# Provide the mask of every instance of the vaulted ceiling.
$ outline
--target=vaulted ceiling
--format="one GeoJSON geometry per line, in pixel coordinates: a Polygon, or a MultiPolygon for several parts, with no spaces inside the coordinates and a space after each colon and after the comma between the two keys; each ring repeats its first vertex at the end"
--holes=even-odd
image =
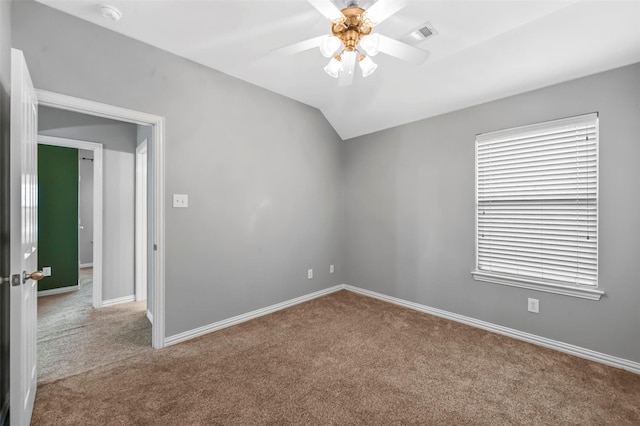
{"type": "MultiPolygon", "coordinates": [[[[322,70],[328,61],[316,48],[292,55],[277,55],[271,50],[316,36],[330,33],[330,22],[305,0],[158,0],[154,1],[126,0],[37,0],[41,3],[320,109],[343,140],[365,134],[640,61],[640,0],[583,0],[579,1],[559,0],[480,0],[404,1],[405,7],[376,27],[374,31],[398,39],[407,40],[406,35],[428,22],[437,34],[413,45],[430,53],[428,59],[418,66],[381,53],[374,58],[380,67],[367,79],[358,74],[351,86],[342,87],[322,70]],[[121,21],[113,22],[101,16],[98,6],[105,3],[117,7],[123,14],[121,21]]],[[[375,0],[362,0],[359,5],[367,9],[375,0]]],[[[339,8],[346,6],[343,0],[331,0],[339,8]]],[[[377,0],[393,3],[397,0],[377,0]]]]}

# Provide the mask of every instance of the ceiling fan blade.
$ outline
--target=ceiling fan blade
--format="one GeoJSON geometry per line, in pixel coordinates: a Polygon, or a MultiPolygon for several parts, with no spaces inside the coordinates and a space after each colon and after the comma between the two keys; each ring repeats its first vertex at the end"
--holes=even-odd
{"type": "Polygon", "coordinates": [[[396,0],[379,0],[366,11],[366,15],[373,23],[377,25],[405,7],[408,4],[404,1],[396,0]]]}
{"type": "Polygon", "coordinates": [[[431,53],[429,52],[380,34],[379,37],[379,51],[384,53],[412,63],[419,64],[423,63],[431,53]]]}
{"type": "Polygon", "coordinates": [[[341,72],[339,76],[339,78],[338,85],[341,87],[348,86],[352,85],[354,76],[352,72],[352,74],[344,73],[346,72],[341,72]]]}
{"type": "Polygon", "coordinates": [[[321,41],[324,36],[319,36],[314,38],[309,39],[299,42],[282,47],[271,50],[271,53],[275,54],[284,55],[291,55],[315,48],[320,46],[321,41]]]}
{"type": "Polygon", "coordinates": [[[329,0],[307,0],[311,5],[315,7],[318,11],[328,19],[332,21],[338,19],[345,17],[340,10],[329,0]]]}
{"type": "Polygon", "coordinates": [[[345,52],[342,56],[343,65],[342,70],[339,75],[339,80],[338,84],[342,87],[351,85],[353,83],[354,75],[356,71],[356,58],[357,56],[355,52],[345,52]]]}

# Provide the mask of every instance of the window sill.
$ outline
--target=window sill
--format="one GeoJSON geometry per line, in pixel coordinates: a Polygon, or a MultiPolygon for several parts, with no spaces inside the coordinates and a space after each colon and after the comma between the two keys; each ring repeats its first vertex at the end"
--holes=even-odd
{"type": "Polygon", "coordinates": [[[605,292],[594,288],[580,287],[561,284],[556,284],[527,277],[516,277],[498,274],[484,271],[475,270],[471,272],[475,280],[480,281],[534,290],[564,295],[568,296],[593,300],[600,300],[605,292]]]}

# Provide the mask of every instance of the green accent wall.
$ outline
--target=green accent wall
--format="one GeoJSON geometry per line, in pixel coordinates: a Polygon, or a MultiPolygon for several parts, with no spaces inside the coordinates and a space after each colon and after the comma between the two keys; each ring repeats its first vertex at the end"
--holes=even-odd
{"type": "Polygon", "coordinates": [[[71,286],[78,284],[79,265],[78,242],[78,197],[79,165],[77,149],[45,145],[38,145],[38,270],[48,266],[52,267],[52,276],[43,278],[38,284],[39,291],[71,286]]]}

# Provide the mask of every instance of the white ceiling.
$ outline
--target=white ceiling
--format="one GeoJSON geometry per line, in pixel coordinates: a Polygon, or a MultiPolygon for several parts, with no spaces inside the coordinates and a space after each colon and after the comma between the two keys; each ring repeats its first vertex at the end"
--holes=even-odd
{"type": "MultiPolygon", "coordinates": [[[[416,66],[382,54],[372,58],[380,65],[375,73],[366,79],[358,74],[352,86],[339,88],[337,81],[324,73],[323,68],[328,61],[315,49],[289,56],[275,55],[271,50],[329,32],[329,21],[321,15],[305,0],[102,0],[37,0],[44,4],[320,109],[341,137],[346,139],[399,125],[640,61],[640,0],[615,1],[525,0],[476,0],[408,1],[406,7],[373,30],[394,38],[401,38],[428,21],[436,29],[437,35],[415,45],[432,53],[425,63],[416,66]],[[110,4],[123,11],[123,18],[117,23],[101,17],[98,4],[110,4]]],[[[360,5],[367,8],[374,0],[361,0],[360,5]]],[[[344,5],[343,0],[333,0],[338,7],[344,5]]]]}

